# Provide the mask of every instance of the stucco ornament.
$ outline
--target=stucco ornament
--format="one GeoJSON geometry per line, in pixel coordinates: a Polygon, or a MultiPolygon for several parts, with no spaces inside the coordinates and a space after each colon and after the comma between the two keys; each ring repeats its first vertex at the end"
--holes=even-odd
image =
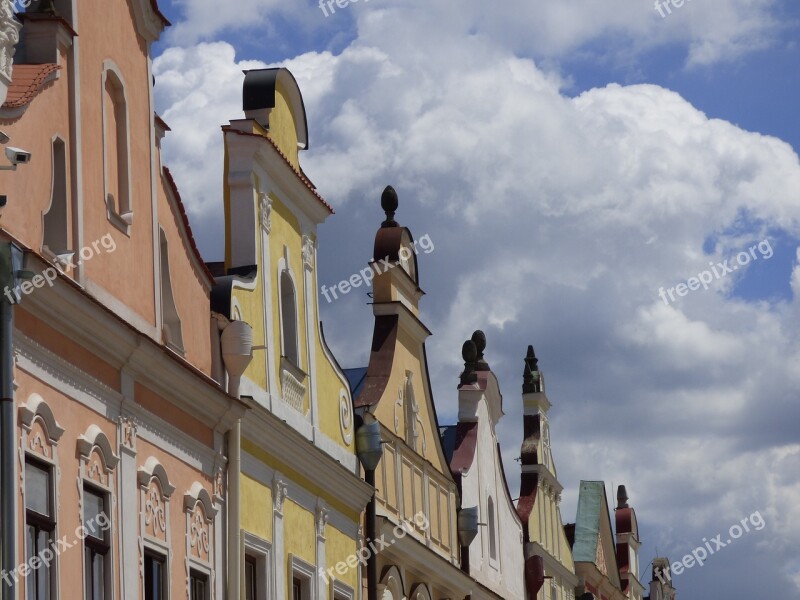
{"type": "Polygon", "coordinates": [[[9,85],[12,77],[13,61],[16,45],[19,41],[19,32],[21,25],[14,16],[12,4],[11,0],[0,0],[0,105],[5,102],[9,85]]]}
{"type": "Polygon", "coordinates": [[[269,234],[271,230],[271,223],[272,203],[269,197],[266,193],[259,193],[259,217],[260,225],[265,232],[269,234]]]}

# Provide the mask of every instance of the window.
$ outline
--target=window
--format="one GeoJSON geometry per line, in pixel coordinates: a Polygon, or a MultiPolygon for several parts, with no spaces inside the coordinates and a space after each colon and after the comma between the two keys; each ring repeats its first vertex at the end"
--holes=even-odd
{"type": "Polygon", "coordinates": [[[246,556],[245,559],[245,596],[246,600],[258,600],[259,584],[257,574],[257,561],[254,557],[246,556]]]}
{"type": "Polygon", "coordinates": [[[108,530],[110,522],[107,511],[105,494],[87,485],[84,489],[83,502],[83,526],[87,533],[84,540],[85,594],[85,600],[105,600],[106,596],[105,590],[107,583],[107,564],[110,546],[108,530]]]}
{"type": "Polygon", "coordinates": [[[497,560],[497,538],[494,503],[493,500],[490,496],[487,503],[488,523],[489,549],[489,555],[492,560],[497,560]]]}
{"type": "Polygon", "coordinates": [[[292,600],[305,600],[303,585],[303,581],[299,578],[295,577],[292,582],[292,600]]]}
{"type": "Polygon", "coordinates": [[[209,597],[208,576],[205,574],[195,570],[191,570],[190,575],[190,600],[208,600],[209,597]]]}
{"type": "Polygon", "coordinates": [[[144,566],[145,589],[144,596],[145,600],[162,600],[166,598],[165,585],[166,579],[165,566],[166,560],[163,556],[154,552],[148,551],[145,553],[144,566]]]}
{"type": "Polygon", "coordinates": [[[244,585],[245,595],[245,600],[266,600],[270,597],[268,591],[271,587],[270,570],[271,545],[266,541],[247,532],[243,532],[245,545],[245,581],[244,585]]]}
{"type": "Polygon", "coordinates": [[[128,118],[124,84],[119,73],[114,70],[113,65],[105,64],[103,92],[103,138],[105,181],[105,194],[108,216],[112,223],[127,234],[132,215],[130,200],[128,118]]]}
{"type": "Polygon", "coordinates": [[[169,261],[168,243],[164,231],[160,229],[160,251],[161,289],[162,323],[164,343],[169,347],[180,354],[184,354],[181,321],[178,314],[172,288],[169,261]]]}
{"type": "Polygon", "coordinates": [[[59,138],[55,138],[52,145],[52,169],[53,167],[51,198],[50,205],[43,217],[43,245],[53,256],[65,255],[69,249],[69,208],[67,176],[67,163],[65,142],[59,138]]]}
{"type": "MultiPolygon", "coordinates": [[[[53,509],[53,492],[52,469],[49,465],[27,457],[25,467],[26,546],[26,558],[29,565],[32,558],[40,555],[42,551],[50,546],[55,528],[55,517],[53,509]]],[[[49,563],[41,562],[39,568],[29,572],[26,583],[26,600],[49,600],[51,596],[51,572],[49,563]]]]}
{"type": "Polygon", "coordinates": [[[285,269],[281,271],[280,280],[280,289],[281,327],[283,355],[285,357],[297,367],[300,367],[297,330],[297,315],[296,294],[294,284],[288,270],[285,269]]]}

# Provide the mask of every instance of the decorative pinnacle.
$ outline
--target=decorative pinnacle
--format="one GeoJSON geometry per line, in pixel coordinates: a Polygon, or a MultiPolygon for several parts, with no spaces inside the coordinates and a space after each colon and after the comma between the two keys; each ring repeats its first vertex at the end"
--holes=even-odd
{"type": "Polygon", "coordinates": [[[478,355],[478,350],[475,342],[471,340],[464,341],[462,348],[462,357],[465,363],[464,370],[460,377],[460,385],[467,385],[477,383],[477,373],[475,372],[476,362],[478,355]]]}
{"type": "Polygon", "coordinates": [[[626,487],[623,485],[619,485],[617,495],[618,504],[617,508],[629,508],[628,501],[629,498],[627,494],[626,487]]]}
{"type": "Polygon", "coordinates": [[[538,369],[538,360],[535,355],[534,350],[532,345],[529,345],[526,356],[524,359],[525,366],[523,374],[523,387],[522,385],[523,394],[541,392],[541,381],[538,369]]]}
{"type": "Polygon", "coordinates": [[[478,354],[475,367],[477,371],[489,371],[490,367],[484,357],[484,352],[486,348],[487,342],[485,333],[480,330],[476,330],[472,335],[471,339],[476,346],[478,354]]]}
{"type": "Polygon", "coordinates": [[[386,214],[386,219],[381,226],[385,228],[390,227],[397,227],[398,223],[394,219],[395,213],[399,205],[399,200],[396,190],[391,186],[387,186],[383,192],[381,198],[381,206],[386,214]]]}

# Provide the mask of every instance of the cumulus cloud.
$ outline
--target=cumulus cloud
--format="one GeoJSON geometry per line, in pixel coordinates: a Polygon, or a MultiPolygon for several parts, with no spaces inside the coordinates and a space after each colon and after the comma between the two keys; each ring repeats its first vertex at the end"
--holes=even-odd
{"type": "MultiPolygon", "coordinates": [[[[552,400],[553,450],[566,491],[564,520],[573,519],[577,484],[581,478],[626,484],[639,514],[648,562],[656,548],[678,560],[705,538],[759,509],[769,524],[761,537],[753,535],[683,579],[681,598],[722,597],[727,589],[737,597],[763,597],[765,580],[776,594],[797,595],[800,568],[788,558],[800,552],[798,462],[800,442],[792,424],[800,421],[796,392],[800,383],[797,291],[800,287],[798,257],[788,257],[784,299],[744,300],[733,291],[764,265],[758,261],[667,307],[657,293],[779,230],[789,239],[800,239],[800,160],[789,144],[707,116],[673,92],[655,85],[607,86],[568,98],[562,78],[519,54],[527,12],[498,9],[478,27],[472,3],[459,12],[416,2],[386,2],[356,13],[359,37],[339,53],[311,52],[286,60],[305,95],[312,149],[303,156],[305,170],[339,212],[321,230],[320,283],[342,280],[364,266],[381,216],[378,201],[381,188],[391,182],[401,192],[398,220],[419,235],[430,234],[436,250],[420,257],[424,321],[435,333],[427,348],[441,421],[455,419],[454,383],[460,367],[460,344],[479,326],[489,334],[487,357],[500,378],[507,416],[500,425],[512,491],[517,488],[522,357],[528,342],[536,346],[552,400]],[[761,578],[745,577],[757,547],[761,578]]],[[[167,138],[166,153],[201,231],[213,232],[214,251],[221,249],[221,123],[240,116],[241,70],[261,63],[237,61],[230,44],[218,43],[170,49],[155,61],[158,103],[174,131],[167,138]]],[[[595,18],[598,30],[675,28],[702,5],[697,0],[662,22],[622,11],[626,3],[561,3],[561,9],[530,8],[555,48],[574,49],[585,37],[581,23],[595,18]]],[[[372,319],[366,298],[355,293],[323,308],[327,337],[342,364],[353,367],[367,359],[372,319]]],[[[769,28],[768,1],[714,3],[721,21],[707,27],[756,32],[769,28]],[[751,11],[752,21],[743,24],[725,16],[738,9],[751,11]]]]}

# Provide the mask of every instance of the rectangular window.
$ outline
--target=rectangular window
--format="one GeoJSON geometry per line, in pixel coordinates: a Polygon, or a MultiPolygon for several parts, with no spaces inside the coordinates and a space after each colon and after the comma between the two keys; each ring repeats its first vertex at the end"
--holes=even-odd
{"type": "Polygon", "coordinates": [[[260,591],[259,586],[257,564],[257,559],[250,556],[246,556],[245,561],[245,596],[246,600],[258,600],[260,591]]]}
{"type": "Polygon", "coordinates": [[[165,591],[165,585],[166,579],[165,567],[166,561],[165,557],[153,552],[147,551],[145,554],[144,566],[145,592],[144,594],[145,600],[163,600],[167,597],[165,591]]]}
{"type": "MultiPolygon", "coordinates": [[[[50,548],[55,528],[55,515],[53,509],[53,470],[48,464],[26,457],[25,472],[26,543],[26,560],[29,565],[32,558],[39,556],[46,548],[50,548]]],[[[49,563],[40,560],[39,568],[29,571],[26,581],[26,600],[51,600],[51,568],[49,563]]]]}
{"type": "Polygon", "coordinates": [[[208,591],[209,593],[208,584],[208,576],[198,571],[192,570],[190,573],[190,600],[209,600],[208,591]]]}
{"type": "Polygon", "coordinates": [[[110,546],[108,528],[110,521],[108,517],[106,494],[90,486],[85,486],[83,501],[83,526],[86,530],[87,534],[84,540],[85,566],[85,580],[86,600],[105,600],[107,562],[110,546]]]}
{"type": "Polygon", "coordinates": [[[303,582],[301,579],[294,577],[292,584],[292,600],[305,600],[303,596],[303,582]]]}

